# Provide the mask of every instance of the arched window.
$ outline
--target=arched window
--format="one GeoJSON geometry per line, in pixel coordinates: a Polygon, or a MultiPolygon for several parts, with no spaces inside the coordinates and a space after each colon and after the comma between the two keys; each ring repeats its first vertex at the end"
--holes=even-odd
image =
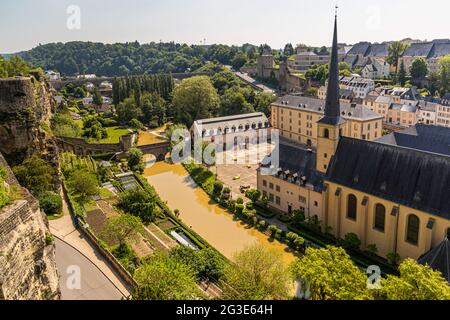
{"type": "Polygon", "coordinates": [[[357,199],[355,195],[351,194],[348,196],[347,203],[347,217],[352,220],[357,220],[357,199]]]}
{"type": "Polygon", "coordinates": [[[324,138],[328,139],[329,137],[329,130],[328,129],[324,129],[323,134],[324,138]]]}
{"type": "Polygon", "coordinates": [[[420,221],[419,219],[416,215],[412,214],[408,216],[407,221],[407,228],[406,241],[412,244],[418,245],[419,240],[420,221]]]}
{"type": "Polygon", "coordinates": [[[450,239],[450,228],[447,229],[447,234],[446,234],[448,239],[450,239]]]}
{"type": "Polygon", "coordinates": [[[375,207],[375,214],[374,225],[374,229],[384,232],[385,230],[385,223],[386,211],[385,207],[381,204],[377,204],[375,207]]]}

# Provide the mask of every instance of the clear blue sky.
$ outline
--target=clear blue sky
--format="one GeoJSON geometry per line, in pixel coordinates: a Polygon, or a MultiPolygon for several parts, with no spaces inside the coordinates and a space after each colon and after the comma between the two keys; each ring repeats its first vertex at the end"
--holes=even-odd
{"type": "Polygon", "coordinates": [[[205,37],[207,43],[241,44],[247,42],[255,44],[267,43],[274,48],[279,48],[289,41],[294,44],[303,43],[316,46],[330,45],[331,41],[332,22],[335,2],[339,3],[339,42],[353,43],[364,40],[373,41],[399,40],[408,37],[420,39],[450,38],[448,17],[450,2],[442,0],[342,0],[338,1],[322,0],[67,0],[0,0],[0,53],[9,53],[29,49],[40,43],[65,42],[76,40],[95,41],[111,43],[137,40],[142,43],[154,41],[172,41],[199,44],[205,37]],[[65,26],[69,16],[66,12],[68,5],[78,5],[81,10],[81,30],[70,30],[65,26]]]}

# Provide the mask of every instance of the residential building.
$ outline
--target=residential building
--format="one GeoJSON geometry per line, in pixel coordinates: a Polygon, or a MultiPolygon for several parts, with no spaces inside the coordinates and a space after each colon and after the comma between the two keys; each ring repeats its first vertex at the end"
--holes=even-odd
{"type": "Polygon", "coordinates": [[[440,58],[446,55],[450,54],[450,39],[445,39],[443,40],[434,40],[431,42],[414,43],[409,47],[406,50],[402,58],[400,58],[400,63],[403,62],[406,70],[408,74],[409,74],[412,63],[417,59],[421,58],[426,60],[429,72],[439,72],[440,66],[438,62],[440,58]]]}
{"type": "Polygon", "coordinates": [[[389,77],[390,73],[390,65],[384,59],[380,58],[370,58],[368,64],[362,69],[361,74],[363,78],[372,79],[385,79],[389,77]]]}
{"type": "Polygon", "coordinates": [[[61,78],[61,76],[59,72],[56,72],[51,70],[47,70],[46,72],[45,70],[45,76],[51,81],[59,81],[61,78]]]}
{"type": "Polygon", "coordinates": [[[407,127],[415,125],[418,121],[418,109],[417,105],[408,105],[395,103],[391,103],[388,110],[388,117],[387,122],[393,124],[399,125],[400,126],[407,127]]]}
{"type": "Polygon", "coordinates": [[[342,76],[339,81],[339,85],[341,89],[348,90],[352,90],[354,93],[354,97],[364,99],[369,93],[375,90],[375,82],[370,79],[366,79],[357,75],[353,75],[348,77],[342,76]]]}
{"type": "Polygon", "coordinates": [[[352,69],[359,68],[363,68],[367,65],[371,63],[371,58],[382,58],[385,62],[389,54],[388,53],[388,43],[376,44],[372,44],[368,42],[361,42],[354,45],[348,52],[344,60],[344,61],[348,63],[352,69]]]}
{"type": "Polygon", "coordinates": [[[420,101],[418,105],[418,123],[420,123],[430,125],[437,125],[437,115],[439,104],[432,102],[424,101],[420,101]]]}
{"type": "Polygon", "coordinates": [[[312,67],[316,65],[328,64],[330,60],[329,54],[317,54],[311,51],[307,51],[306,49],[302,48],[297,48],[297,54],[293,56],[288,59],[288,67],[294,70],[301,72],[305,72],[312,67]]]}
{"type": "Polygon", "coordinates": [[[450,127],[450,105],[439,105],[437,111],[437,113],[436,122],[438,126],[449,127],[450,127]]]}
{"type": "MultiPolygon", "coordinates": [[[[354,92],[352,90],[340,89],[340,101],[343,103],[351,103],[355,97],[354,94],[354,92]]],[[[325,101],[327,92],[327,87],[323,86],[318,89],[318,98],[325,101]]]]}
{"type": "MultiPolygon", "coordinates": [[[[375,245],[381,258],[391,253],[398,254],[402,259],[409,258],[418,259],[442,244],[442,240],[450,234],[450,199],[448,195],[450,184],[450,129],[419,124],[373,141],[364,140],[346,136],[350,119],[345,117],[345,107],[340,104],[337,49],[337,22],[335,22],[335,31],[327,92],[323,113],[304,119],[315,123],[317,135],[317,147],[313,149],[298,143],[282,141],[280,148],[280,160],[277,168],[267,157],[258,170],[258,189],[269,198],[269,206],[288,214],[298,209],[303,210],[308,218],[315,217],[322,229],[341,239],[350,233],[356,234],[361,241],[361,249],[365,250],[370,245],[375,245]]],[[[312,101],[295,101],[290,95],[275,105],[276,123],[288,125],[297,121],[300,117],[297,112],[311,108],[312,101]],[[279,120],[281,113],[285,119],[279,120]]],[[[362,111],[370,115],[374,113],[363,106],[362,111]]]]}

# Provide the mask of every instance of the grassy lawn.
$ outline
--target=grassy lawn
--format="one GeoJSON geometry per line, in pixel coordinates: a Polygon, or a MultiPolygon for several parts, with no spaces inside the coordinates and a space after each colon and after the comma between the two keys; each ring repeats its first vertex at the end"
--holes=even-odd
{"type": "Polygon", "coordinates": [[[84,207],[87,213],[88,212],[89,212],[99,209],[97,203],[93,200],[90,201],[90,202],[84,205],[84,207]]]}
{"type": "Polygon", "coordinates": [[[109,144],[119,143],[120,140],[118,139],[122,136],[127,135],[131,132],[127,129],[123,129],[119,127],[115,126],[117,127],[110,127],[106,128],[108,136],[107,138],[99,140],[98,142],[100,143],[109,144]]]}
{"type": "Polygon", "coordinates": [[[104,200],[107,199],[111,198],[115,196],[111,191],[106,188],[101,188],[99,192],[100,197],[104,200]]]}

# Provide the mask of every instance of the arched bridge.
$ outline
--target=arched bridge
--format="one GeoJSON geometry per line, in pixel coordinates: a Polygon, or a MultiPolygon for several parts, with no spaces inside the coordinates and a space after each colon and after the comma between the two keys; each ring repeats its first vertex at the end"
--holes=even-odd
{"type": "Polygon", "coordinates": [[[159,161],[164,161],[167,153],[170,152],[170,142],[166,141],[167,142],[163,142],[159,143],[140,146],[136,148],[140,150],[145,154],[151,154],[155,156],[158,162],[159,161]]]}

